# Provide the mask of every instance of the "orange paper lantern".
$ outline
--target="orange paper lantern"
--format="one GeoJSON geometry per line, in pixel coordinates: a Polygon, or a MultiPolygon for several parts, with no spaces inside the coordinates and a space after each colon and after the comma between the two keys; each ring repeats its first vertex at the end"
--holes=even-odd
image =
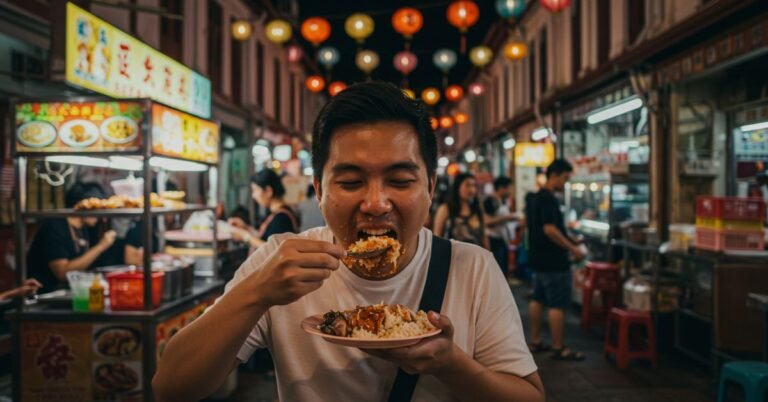
{"type": "Polygon", "coordinates": [[[423,24],[423,15],[419,10],[409,7],[405,7],[397,10],[392,17],[392,23],[394,30],[402,35],[406,38],[410,38],[422,28],[423,24]]]}
{"type": "Polygon", "coordinates": [[[446,129],[452,127],[454,123],[453,119],[449,116],[444,116],[439,119],[440,126],[441,128],[446,129]]]}
{"type": "Polygon", "coordinates": [[[512,41],[504,45],[503,52],[505,57],[510,60],[515,61],[523,59],[527,56],[527,46],[524,42],[512,41]]]}
{"type": "Polygon", "coordinates": [[[447,87],[445,91],[445,95],[447,100],[454,102],[461,100],[463,96],[463,90],[461,86],[457,85],[452,85],[448,87],[447,87]]]}
{"type": "Polygon", "coordinates": [[[460,112],[459,112],[455,114],[454,119],[456,123],[461,125],[469,121],[469,117],[466,113],[460,112]]]}
{"type": "Polygon", "coordinates": [[[462,32],[466,32],[471,27],[476,24],[479,18],[479,9],[477,5],[474,1],[462,0],[455,1],[450,4],[447,10],[447,18],[450,24],[458,29],[462,32]]]}
{"type": "Polygon", "coordinates": [[[321,77],[316,75],[312,75],[307,77],[305,81],[306,88],[312,92],[317,93],[322,91],[325,87],[325,80],[321,77]]]}
{"type": "Polygon", "coordinates": [[[434,117],[430,117],[430,124],[433,130],[437,130],[439,126],[439,124],[438,119],[434,117]]]}
{"type": "Polygon", "coordinates": [[[331,32],[331,27],[329,22],[325,19],[321,17],[310,17],[303,22],[301,26],[301,33],[304,39],[316,46],[328,39],[331,32]]]}
{"type": "Polygon", "coordinates": [[[328,89],[329,94],[333,97],[334,96],[346,89],[347,87],[345,83],[341,81],[336,81],[329,84],[328,89]]]}

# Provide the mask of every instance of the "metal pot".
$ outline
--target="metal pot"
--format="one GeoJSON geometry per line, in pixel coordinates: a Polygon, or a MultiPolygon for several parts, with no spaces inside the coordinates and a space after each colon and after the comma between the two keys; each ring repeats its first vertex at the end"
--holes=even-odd
{"type": "Polygon", "coordinates": [[[163,301],[171,301],[179,298],[182,294],[182,286],[184,273],[181,267],[171,265],[167,265],[158,269],[165,273],[163,281],[164,281],[163,290],[163,301]]]}

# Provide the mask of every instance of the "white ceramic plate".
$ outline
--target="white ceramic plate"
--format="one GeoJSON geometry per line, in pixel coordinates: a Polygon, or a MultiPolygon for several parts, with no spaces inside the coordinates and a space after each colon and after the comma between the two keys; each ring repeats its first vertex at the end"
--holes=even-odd
{"type": "Polygon", "coordinates": [[[56,138],[56,130],[54,126],[47,122],[39,121],[33,121],[22,124],[17,130],[17,138],[25,146],[38,148],[47,146],[53,143],[56,138]]]}
{"type": "Polygon", "coordinates": [[[366,349],[389,349],[409,346],[417,343],[423,339],[431,337],[441,333],[441,329],[437,329],[419,336],[403,338],[387,339],[367,339],[344,337],[325,334],[319,329],[319,325],[322,321],[323,314],[318,314],[304,319],[301,323],[301,328],[306,332],[312,335],[321,337],[328,342],[344,346],[366,349]]]}
{"type": "Polygon", "coordinates": [[[59,132],[62,142],[71,147],[81,148],[89,146],[96,142],[100,135],[98,127],[93,122],[86,120],[79,119],[68,121],[60,126],[59,132]]]}
{"type": "Polygon", "coordinates": [[[136,122],[129,118],[122,116],[113,116],[103,121],[100,127],[103,138],[109,142],[115,144],[125,144],[134,140],[137,136],[139,131],[136,122]],[[130,134],[123,138],[119,138],[113,137],[111,132],[109,129],[110,125],[117,123],[125,123],[127,128],[130,132],[130,134]]]}

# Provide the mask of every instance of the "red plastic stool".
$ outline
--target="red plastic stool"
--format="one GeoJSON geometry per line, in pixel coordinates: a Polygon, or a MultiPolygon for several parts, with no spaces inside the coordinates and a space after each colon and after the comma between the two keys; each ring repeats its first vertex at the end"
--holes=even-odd
{"type": "Polygon", "coordinates": [[[586,270],[585,279],[582,290],[582,299],[581,324],[583,330],[589,330],[593,321],[606,316],[612,307],[618,305],[621,291],[621,277],[619,269],[615,264],[600,262],[589,262],[586,266],[586,270]],[[593,307],[592,301],[595,291],[599,291],[602,298],[602,307],[593,307]]]}
{"type": "Polygon", "coordinates": [[[656,351],[656,342],[654,329],[650,313],[646,312],[629,311],[617,308],[612,308],[608,317],[606,328],[606,332],[604,350],[606,357],[612,354],[615,356],[617,366],[622,369],[627,368],[629,359],[644,359],[649,360],[654,368],[657,366],[656,351]],[[639,326],[645,327],[646,341],[642,340],[637,331],[630,331],[631,328],[638,329],[639,326]],[[618,329],[616,344],[612,344],[614,321],[617,325],[618,329]]]}

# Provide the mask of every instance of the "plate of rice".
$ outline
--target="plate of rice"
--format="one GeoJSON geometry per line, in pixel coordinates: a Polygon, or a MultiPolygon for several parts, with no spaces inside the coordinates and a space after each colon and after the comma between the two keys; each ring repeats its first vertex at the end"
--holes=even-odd
{"type": "Polygon", "coordinates": [[[307,317],[301,322],[301,326],[304,331],[312,335],[319,336],[329,342],[345,346],[369,349],[386,349],[403,347],[415,344],[421,340],[438,334],[442,331],[430,323],[426,312],[420,310],[415,313],[403,305],[390,305],[378,304],[364,307],[359,306],[352,310],[332,311],[307,317]]]}

